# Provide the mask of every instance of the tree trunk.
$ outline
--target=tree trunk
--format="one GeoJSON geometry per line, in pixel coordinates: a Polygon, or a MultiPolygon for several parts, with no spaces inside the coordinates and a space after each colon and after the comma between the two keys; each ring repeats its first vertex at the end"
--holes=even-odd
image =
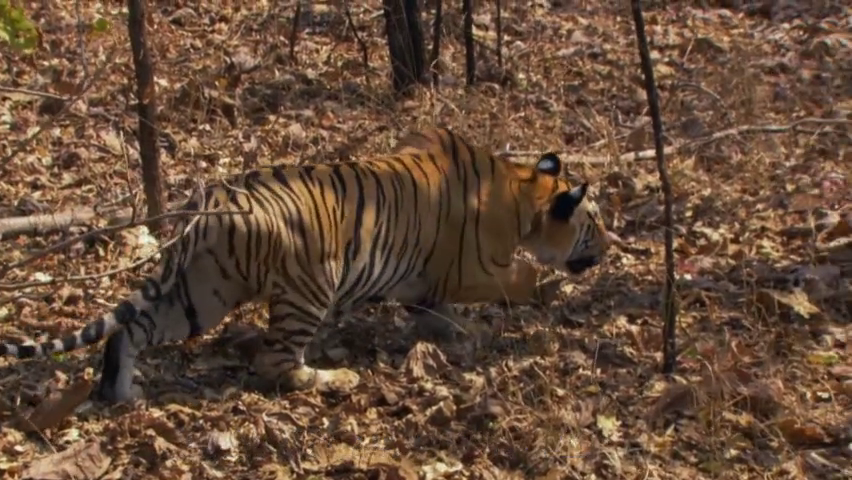
{"type": "MultiPolygon", "coordinates": [[[[147,214],[148,218],[163,214],[163,196],[157,144],[156,95],[153,65],[146,36],[146,9],[145,0],[128,0],[128,28],[136,76],[137,92],[138,131],[137,135],[142,166],[143,183],[147,205],[147,214]]],[[[160,221],[148,226],[153,233],[160,229],[160,221]]]]}
{"type": "Polygon", "coordinates": [[[497,0],[496,5],[496,22],[495,20],[496,28],[496,40],[497,58],[498,68],[503,76],[503,68],[502,45],[502,19],[501,4],[502,0],[497,0]]]}
{"type": "Polygon", "coordinates": [[[383,0],[383,11],[385,19],[386,32],[392,69],[393,88],[397,93],[406,94],[411,88],[422,80],[424,69],[424,38],[420,21],[419,5],[417,0],[383,0]]]}
{"type": "Polygon", "coordinates": [[[466,84],[469,86],[474,84],[475,80],[475,55],[474,48],[472,2],[471,0],[463,0],[462,4],[463,10],[463,31],[465,47],[466,63],[466,84]]]}

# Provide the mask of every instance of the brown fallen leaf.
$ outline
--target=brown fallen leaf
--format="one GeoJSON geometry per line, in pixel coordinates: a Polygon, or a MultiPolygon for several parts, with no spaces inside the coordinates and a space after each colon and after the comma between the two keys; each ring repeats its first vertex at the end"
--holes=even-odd
{"type": "Polygon", "coordinates": [[[458,407],[456,411],[456,417],[474,428],[480,430],[484,430],[490,427],[494,423],[509,416],[508,406],[498,399],[486,398],[486,399],[458,407]]]}
{"type": "Polygon", "coordinates": [[[40,431],[56,427],[66,418],[74,413],[77,407],[87,400],[93,387],[91,368],[88,368],[81,379],[65,389],[53,392],[41,403],[34,410],[26,420],[20,420],[18,428],[24,431],[40,431]]]}
{"type": "Polygon", "coordinates": [[[400,400],[400,396],[402,393],[401,389],[395,387],[385,383],[381,383],[376,398],[385,405],[392,406],[397,404],[400,400]]]}
{"type": "Polygon", "coordinates": [[[135,455],[143,459],[151,465],[158,466],[163,464],[167,458],[173,457],[176,453],[181,451],[181,449],[159,436],[151,429],[146,429],[140,436],[140,443],[135,451],[135,455]]]}
{"type": "Polygon", "coordinates": [[[168,418],[145,415],[140,422],[145,428],[153,430],[156,434],[173,444],[179,444],[183,443],[183,435],[168,418]]]}
{"type": "Polygon", "coordinates": [[[783,386],[780,382],[762,381],[754,381],[736,390],[736,398],[734,405],[743,410],[751,413],[755,418],[762,419],[768,419],[773,417],[782,411],[782,397],[783,386]]]}
{"type": "Polygon", "coordinates": [[[827,230],[821,233],[817,239],[818,243],[828,243],[839,238],[852,235],[852,213],[846,212],[845,214],[836,216],[836,222],[832,222],[827,230]]]}
{"type": "Polygon", "coordinates": [[[406,465],[400,464],[383,464],[377,465],[379,472],[379,478],[382,478],[386,480],[417,480],[419,477],[417,473],[411,468],[406,465]]]}
{"type": "Polygon", "coordinates": [[[538,329],[532,333],[527,343],[529,351],[534,355],[546,357],[551,356],[557,353],[559,349],[559,338],[552,332],[545,329],[538,329]]]}
{"type": "Polygon", "coordinates": [[[434,377],[452,368],[448,362],[444,354],[438,347],[433,344],[424,342],[418,342],[408,353],[403,363],[402,368],[405,375],[413,379],[420,379],[434,377]]]}
{"type": "Polygon", "coordinates": [[[810,302],[807,294],[800,289],[796,288],[790,292],[786,292],[770,289],[762,289],[758,290],[755,296],[755,304],[762,308],[766,315],[773,318],[778,317],[789,317],[795,314],[808,319],[813,315],[822,314],[821,310],[810,302]]]}
{"type": "Polygon", "coordinates": [[[457,410],[456,406],[452,399],[447,398],[436,405],[430,408],[427,414],[428,416],[428,421],[435,426],[445,426],[451,423],[455,419],[457,410]]]}
{"type": "Polygon", "coordinates": [[[646,416],[646,422],[650,425],[656,425],[666,415],[675,412],[681,412],[696,409],[702,401],[704,396],[697,387],[687,384],[671,384],[665,388],[649,411],[646,416]]]}
{"type": "Polygon", "coordinates": [[[87,443],[82,441],[61,452],[48,455],[34,461],[25,469],[20,478],[24,480],[83,480],[99,478],[105,474],[111,463],[110,458],[103,453],[98,443],[87,443]]]}
{"type": "Polygon", "coordinates": [[[258,480],[290,480],[292,477],[290,469],[277,463],[267,463],[259,469],[258,480]]]}
{"type": "Polygon", "coordinates": [[[847,380],[852,379],[852,366],[844,365],[836,365],[829,368],[829,372],[835,377],[839,380],[847,380]]]}
{"type": "Polygon", "coordinates": [[[802,423],[800,419],[792,417],[787,417],[778,421],[776,425],[788,443],[796,447],[812,447],[825,446],[832,443],[829,437],[821,426],[811,423],[802,423]]]}
{"type": "Polygon", "coordinates": [[[239,448],[239,443],[233,432],[216,430],[208,433],[207,444],[207,449],[210,454],[214,456],[229,454],[239,448]]]}

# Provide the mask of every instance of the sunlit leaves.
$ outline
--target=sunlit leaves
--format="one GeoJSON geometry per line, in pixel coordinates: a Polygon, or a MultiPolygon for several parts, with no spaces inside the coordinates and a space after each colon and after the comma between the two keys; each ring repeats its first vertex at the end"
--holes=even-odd
{"type": "Polygon", "coordinates": [[[28,17],[22,9],[10,6],[9,0],[0,0],[0,41],[7,42],[13,49],[23,52],[28,52],[34,49],[38,44],[39,35],[35,25],[28,17]]]}

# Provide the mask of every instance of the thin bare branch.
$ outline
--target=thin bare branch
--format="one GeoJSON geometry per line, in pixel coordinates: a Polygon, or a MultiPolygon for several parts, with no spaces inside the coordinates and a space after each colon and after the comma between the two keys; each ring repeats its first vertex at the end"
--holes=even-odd
{"type": "Polygon", "coordinates": [[[369,52],[368,47],[359,34],[358,30],[352,17],[349,2],[345,2],[344,6],[344,10],[347,21],[353,33],[355,39],[359,46],[361,53],[363,63],[365,68],[369,70],[369,52]]]}

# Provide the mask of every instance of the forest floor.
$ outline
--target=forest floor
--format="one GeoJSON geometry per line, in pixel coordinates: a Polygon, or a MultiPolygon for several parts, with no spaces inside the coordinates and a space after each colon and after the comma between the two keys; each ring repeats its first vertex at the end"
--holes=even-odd
{"type": "MultiPolygon", "coordinates": [[[[239,347],[241,335],[264,319],[264,307],[245,307],[227,327],[195,342],[147,351],[137,364],[147,396],[144,404],[110,407],[86,400],[102,347],[43,360],[0,360],[0,474],[1,478],[320,479],[604,478],[609,479],[762,478],[852,478],[852,286],[852,9],[814,1],[744,12],[711,8],[716,2],[670,1],[645,13],[663,111],[674,205],[680,355],[676,376],[667,380],[660,373],[663,266],[663,203],[654,156],[630,154],[654,148],[633,26],[626,2],[503,2],[503,69],[497,63],[494,7],[479,1],[474,21],[480,83],[465,89],[462,21],[458,2],[444,6],[441,86],[420,88],[411,98],[396,101],[391,93],[380,1],[351,7],[359,44],[340,9],[322,5],[304,11],[297,43],[290,47],[293,8],[262,2],[238,10],[212,2],[150,2],[150,44],[154,51],[163,179],[170,203],[182,201],[197,184],[264,163],[334,161],[386,152],[405,131],[434,123],[446,124],[478,143],[528,156],[544,150],[562,151],[575,178],[588,178],[613,233],[621,240],[603,265],[570,283],[563,302],[544,308],[464,307],[480,327],[445,343],[419,342],[404,315],[391,306],[356,313],[328,330],[310,356],[321,365],[347,365],[361,373],[362,383],[349,395],[268,392],[251,387],[253,375],[239,347]]],[[[42,30],[42,46],[31,56],[0,50],[0,218],[74,211],[84,218],[62,232],[3,234],[0,244],[0,338],[41,339],[79,327],[117,303],[151,264],[128,271],[157,245],[140,227],[74,244],[18,268],[5,268],[76,234],[107,225],[108,214],[133,205],[145,211],[137,146],[134,72],[123,8],[107,2],[29,2],[22,2],[42,30]],[[70,283],[64,277],[92,275],[70,283]]],[[[431,9],[424,12],[427,51],[431,51],[431,9]]]]}

